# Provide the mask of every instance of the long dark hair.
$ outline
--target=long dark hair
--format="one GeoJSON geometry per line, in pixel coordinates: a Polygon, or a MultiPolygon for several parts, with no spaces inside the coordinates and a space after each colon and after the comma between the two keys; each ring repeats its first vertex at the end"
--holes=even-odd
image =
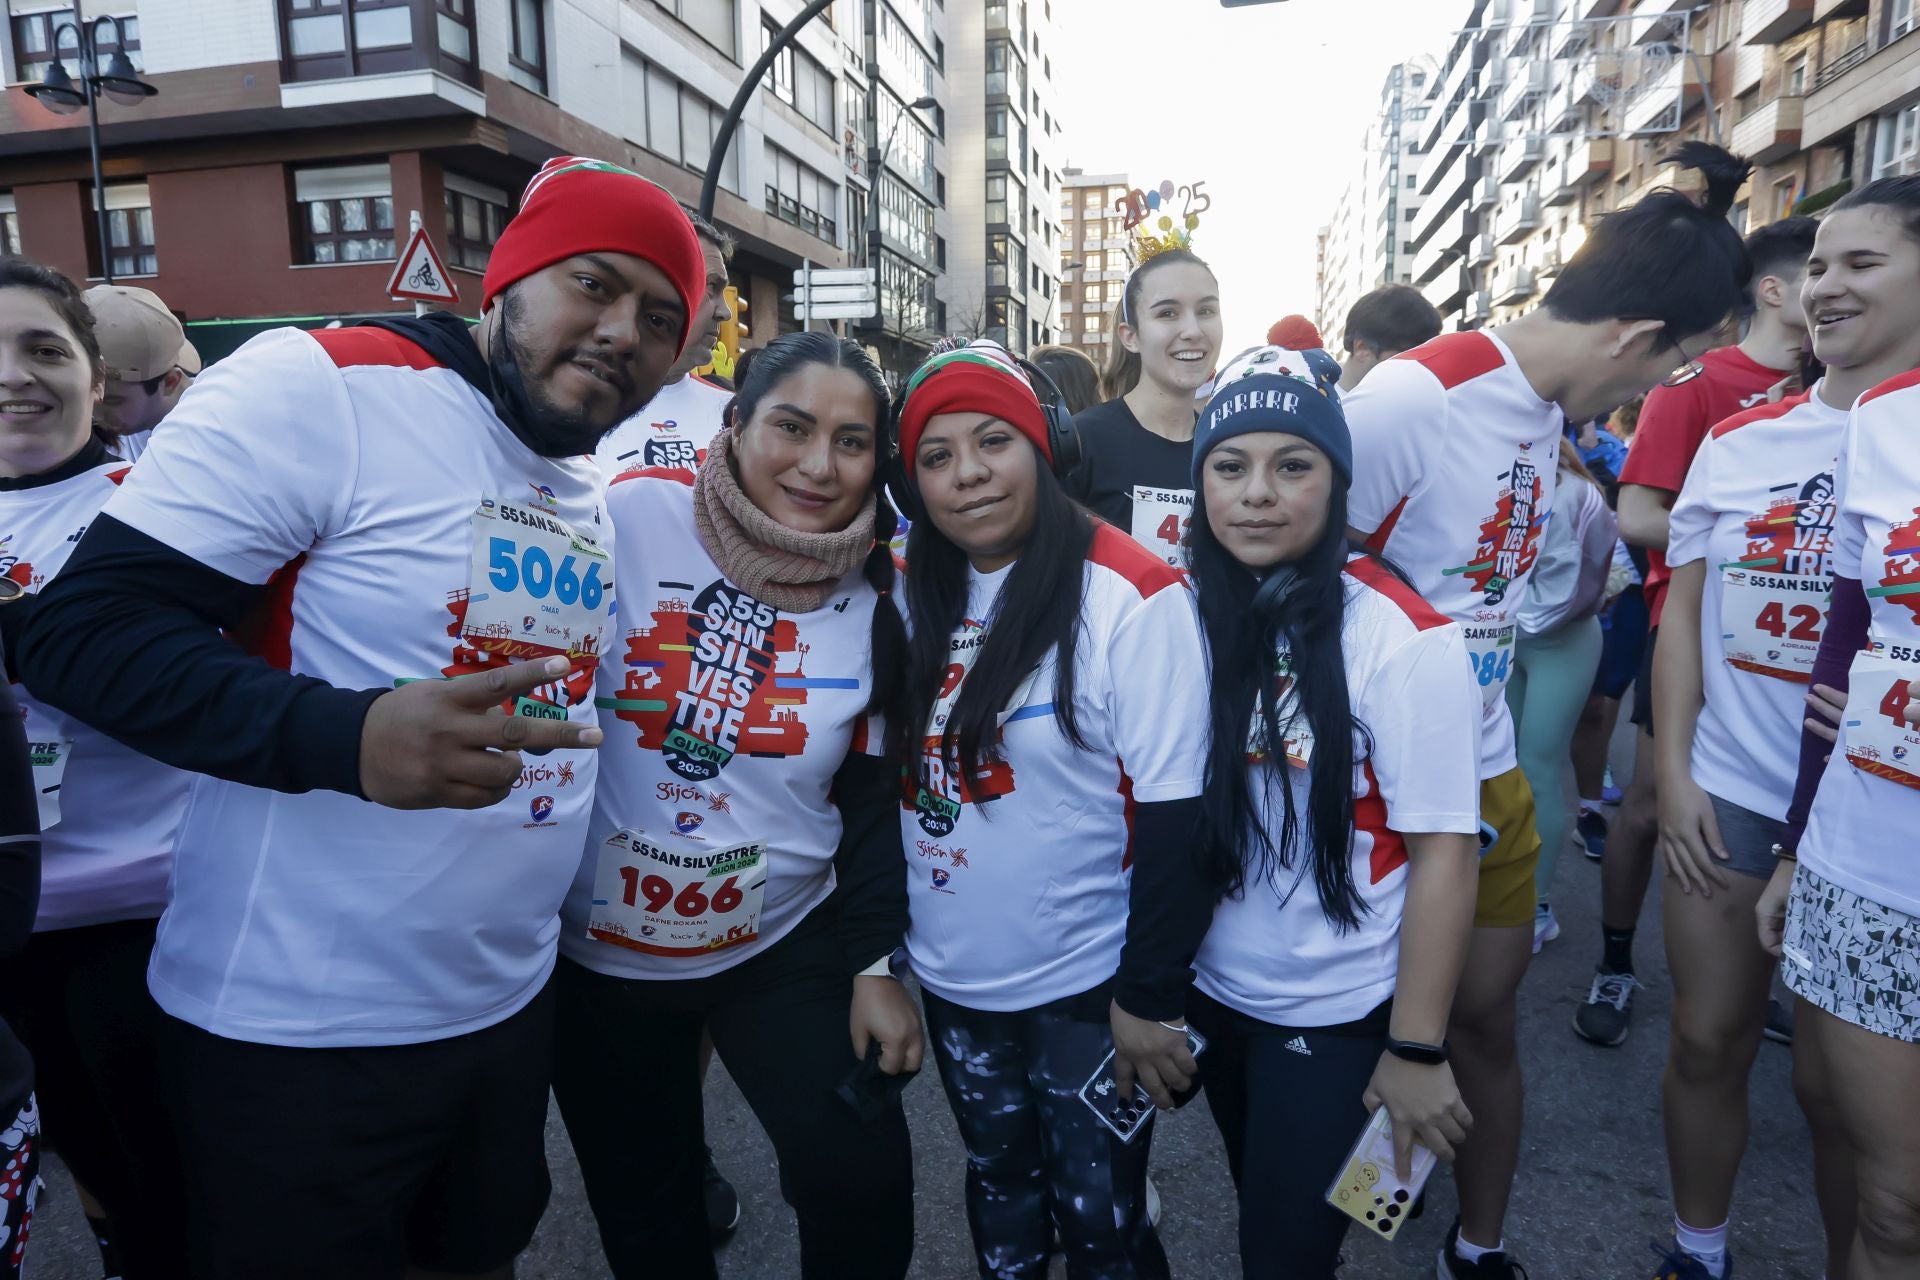
{"type": "Polygon", "coordinates": [[[858,376],[872,394],[875,412],[873,445],[875,465],[871,487],[875,502],[874,544],[863,563],[862,576],[878,595],[872,615],[870,638],[873,678],[868,713],[889,713],[898,698],[907,660],[907,634],[892,595],[897,582],[891,544],[899,523],[885,489],[885,464],[891,401],[883,374],[862,346],[820,330],[781,335],[764,347],[748,351],[735,370],[737,391],[723,412],[727,428],[738,433],[752,417],[763,399],[785,380],[814,364],[846,369],[858,376]]]}
{"type": "Polygon", "coordinates": [[[1142,360],[1140,354],[1128,350],[1119,337],[1118,328],[1122,324],[1138,329],[1143,291],[1147,278],[1163,267],[1178,264],[1196,265],[1212,274],[1210,265],[1189,250],[1175,249],[1161,252],[1148,259],[1132,271],[1123,288],[1121,301],[1117,304],[1113,316],[1108,363],[1101,380],[1102,393],[1108,401],[1123,397],[1138,385],[1142,372],[1142,360]]]}
{"type": "Polygon", "coordinates": [[[1304,846],[1325,917],[1339,934],[1354,929],[1367,908],[1354,883],[1351,864],[1354,766],[1371,755],[1371,734],[1353,714],[1341,638],[1346,609],[1345,565],[1357,548],[1347,539],[1347,492],[1335,485],[1321,538],[1301,557],[1257,579],[1212,535],[1203,490],[1195,492],[1195,511],[1188,538],[1191,574],[1211,663],[1210,738],[1203,803],[1204,843],[1216,889],[1237,897],[1251,879],[1276,882],[1280,871],[1293,871],[1304,846]],[[1286,774],[1284,727],[1278,718],[1283,700],[1298,708],[1313,736],[1306,815],[1299,814],[1286,774]],[[1275,768],[1272,782],[1284,800],[1280,831],[1270,831],[1260,817],[1253,770],[1248,763],[1249,731],[1258,711],[1260,748],[1275,768]],[[1276,678],[1276,656],[1281,643],[1290,651],[1290,688],[1276,678]]]}
{"type": "MultiPolygon", "coordinates": [[[[972,777],[984,762],[1000,759],[997,718],[1023,681],[1057,648],[1054,703],[1060,730],[1075,747],[1086,748],[1073,707],[1076,673],[1075,649],[1084,590],[1085,560],[1094,532],[1091,518],[1069,498],[1036,447],[1035,524],[1001,591],[984,640],[939,739],[940,757],[956,762],[964,777],[972,777]]],[[[907,597],[913,621],[901,715],[889,721],[890,747],[904,753],[924,736],[951,657],[950,639],[964,619],[968,596],[968,562],[965,552],[936,529],[930,518],[914,521],[907,540],[907,597]]],[[[912,752],[914,771],[924,785],[931,785],[926,753],[912,752]]]]}

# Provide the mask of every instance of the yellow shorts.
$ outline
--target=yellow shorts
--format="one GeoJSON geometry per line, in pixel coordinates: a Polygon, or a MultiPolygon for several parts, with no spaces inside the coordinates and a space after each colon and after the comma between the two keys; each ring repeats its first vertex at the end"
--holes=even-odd
{"type": "Polygon", "coordinates": [[[1480,784],[1481,819],[1500,834],[1480,863],[1474,927],[1490,928],[1532,925],[1537,905],[1535,874],[1541,843],[1537,830],[1534,799],[1524,773],[1518,767],[1480,784]]]}

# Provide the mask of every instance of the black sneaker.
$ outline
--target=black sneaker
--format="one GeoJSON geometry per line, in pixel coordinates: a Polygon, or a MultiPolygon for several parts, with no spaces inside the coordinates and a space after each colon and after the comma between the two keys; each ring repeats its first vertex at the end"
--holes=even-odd
{"type": "Polygon", "coordinates": [[[1436,1280],[1527,1280],[1528,1274],[1524,1267],[1510,1259],[1504,1251],[1497,1250],[1484,1254],[1477,1261],[1468,1262],[1456,1253],[1455,1246],[1459,1236],[1460,1224],[1457,1217],[1439,1250],[1435,1272],[1436,1280]]]}
{"type": "Polygon", "coordinates": [[[1582,807],[1576,820],[1576,829],[1590,860],[1599,861],[1604,857],[1608,832],[1608,824],[1604,816],[1596,811],[1582,807]]]}
{"type": "Polygon", "coordinates": [[[1777,998],[1770,998],[1763,1034],[1766,1039],[1785,1045],[1792,1045],[1794,1026],[1793,1010],[1777,998]]]}
{"type": "Polygon", "coordinates": [[[1631,1017],[1630,1004],[1633,991],[1641,986],[1632,973],[1614,973],[1603,970],[1596,970],[1586,1002],[1575,1012],[1574,1023],[1575,1032],[1589,1042],[1605,1047],[1615,1047],[1623,1043],[1629,1034],[1631,1017]]]}
{"type": "Polygon", "coordinates": [[[712,1244],[716,1247],[726,1242],[735,1232],[741,1219],[742,1213],[740,1201],[732,1185],[718,1171],[709,1147],[707,1151],[704,1179],[705,1208],[712,1244]]]}
{"type": "MultiPolygon", "coordinates": [[[[1651,1248],[1661,1258],[1652,1280],[1716,1280],[1713,1274],[1702,1261],[1681,1249],[1675,1244],[1664,1247],[1655,1242],[1651,1248]]],[[[1718,1280],[1732,1280],[1734,1273],[1733,1258],[1730,1251],[1725,1257],[1724,1270],[1718,1280]]]]}

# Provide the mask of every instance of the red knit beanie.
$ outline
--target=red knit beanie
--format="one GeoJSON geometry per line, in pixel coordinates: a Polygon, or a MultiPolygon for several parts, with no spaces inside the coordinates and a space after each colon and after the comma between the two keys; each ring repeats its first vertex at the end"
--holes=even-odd
{"type": "Polygon", "coordinates": [[[1032,441],[1050,465],[1052,456],[1044,412],[1028,378],[1002,346],[984,339],[931,357],[912,377],[904,394],[900,415],[899,448],[909,478],[914,474],[918,440],[932,416],[953,412],[988,414],[1011,425],[1032,441]]]}
{"type": "Polygon", "coordinates": [[[650,262],[665,274],[685,306],[686,320],[680,335],[681,349],[694,329],[694,315],[706,291],[706,267],[700,243],[685,213],[665,189],[635,173],[603,161],[569,156],[550,159],[527,185],[519,208],[494,245],[483,281],[482,310],[490,308],[498,295],[513,283],[575,255],[594,252],[624,253],[650,262]]]}

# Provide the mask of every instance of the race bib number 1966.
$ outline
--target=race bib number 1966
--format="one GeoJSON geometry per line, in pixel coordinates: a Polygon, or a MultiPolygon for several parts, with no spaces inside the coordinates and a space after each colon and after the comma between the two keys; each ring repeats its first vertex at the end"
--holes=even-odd
{"type": "Polygon", "coordinates": [[[766,844],[752,841],[716,846],[692,840],[666,839],[623,828],[608,838],[599,851],[588,933],[594,939],[653,955],[676,958],[695,957],[756,940],[767,875],[766,844]]]}

